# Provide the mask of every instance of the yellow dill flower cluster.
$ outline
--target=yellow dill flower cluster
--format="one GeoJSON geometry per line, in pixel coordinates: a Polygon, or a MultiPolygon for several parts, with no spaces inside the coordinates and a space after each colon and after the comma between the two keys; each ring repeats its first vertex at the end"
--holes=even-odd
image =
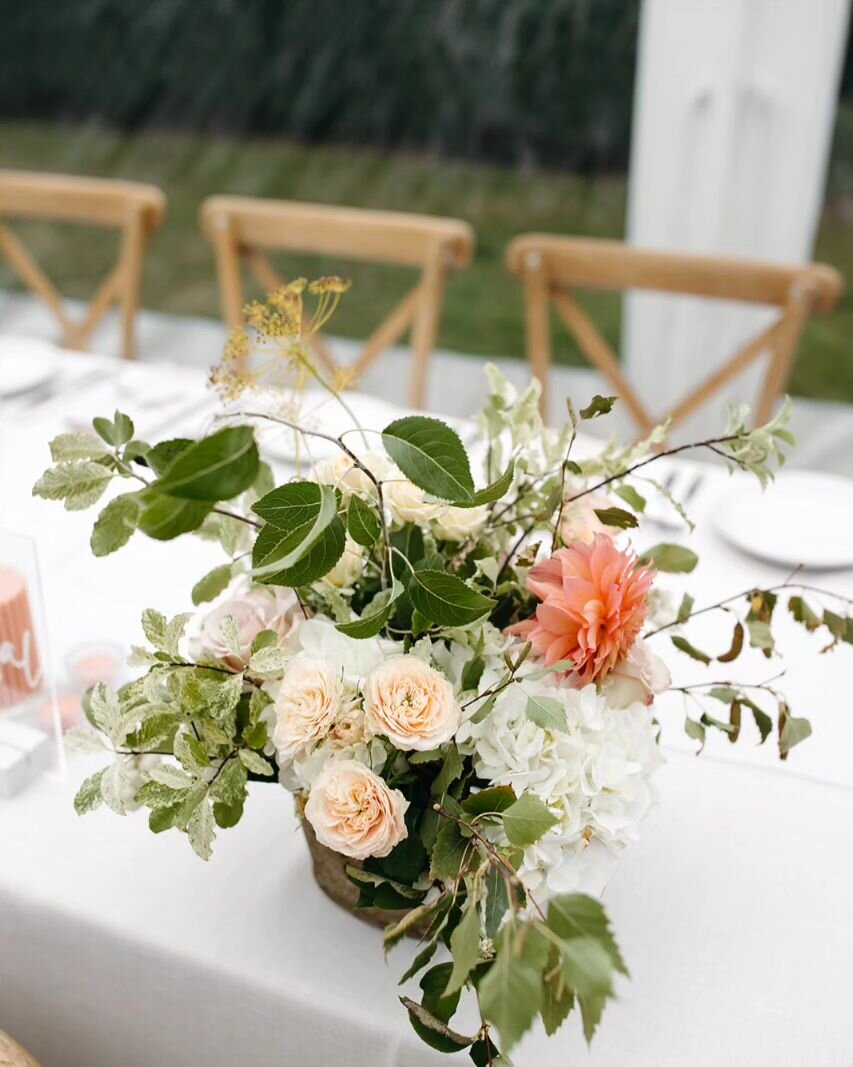
{"type": "Polygon", "coordinates": [[[330,275],[309,282],[304,278],[298,278],[270,293],[264,301],[253,301],[243,309],[246,326],[233,329],[224,348],[221,362],[210,371],[210,383],[227,403],[249,390],[290,388],[300,391],[311,377],[336,393],[352,384],[354,374],[345,368],[338,369],[329,383],[322,378],[310,349],[309,340],[322,329],[333,315],[342,296],[350,287],[351,281],[330,275]],[[305,294],[315,298],[310,312],[306,305],[305,294]],[[251,356],[261,357],[250,366],[251,356]]]}

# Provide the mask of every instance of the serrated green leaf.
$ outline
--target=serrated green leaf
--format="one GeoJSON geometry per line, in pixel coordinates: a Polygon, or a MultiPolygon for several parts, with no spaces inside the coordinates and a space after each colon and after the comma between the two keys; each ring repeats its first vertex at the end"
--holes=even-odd
{"type": "Polygon", "coordinates": [[[102,557],[115,551],[127,543],[137,528],[143,509],[143,503],[137,493],[127,493],[119,496],[110,501],[100,513],[94,525],[90,541],[92,552],[97,557],[102,557]]]}
{"type": "Polygon", "coordinates": [[[468,842],[463,836],[457,824],[447,819],[439,828],[432,851],[430,867],[430,876],[432,880],[448,881],[454,879],[458,875],[466,851],[468,847],[468,842]]]}
{"type": "Polygon", "coordinates": [[[367,639],[378,634],[389,618],[395,603],[405,591],[404,586],[394,577],[391,588],[379,592],[364,610],[361,617],[350,622],[337,624],[336,629],[348,636],[355,639],[367,639]]]}
{"type": "Polygon", "coordinates": [[[375,508],[368,504],[354,493],[350,498],[347,510],[347,528],[352,539],[358,544],[369,549],[375,544],[380,536],[382,528],[379,516],[375,508]]]}
{"type": "Polygon", "coordinates": [[[618,507],[611,507],[602,509],[594,509],[595,514],[604,525],[621,529],[626,529],[637,528],[639,525],[637,518],[634,514],[618,507]]]}
{"type": "Polygon", "coordinates": [[[700,745],[700,753],[704,746],[706,737],[705,727],[699,722],[688,717],[685,717],[685,733],[692,739],[699,741],[700,745]]]}
{"type": "Polygon", "coordinates": [[[490,813],[502,813],[516,802],[517,798],[513,789],[509,786],[493,786],[479,791],[468,796],[461,804],[463,811],[467,814],[474,816],[490,813]]]}
{"type": "Polygon", "coordinates": [[[479,961],[479,949],[481,933],[479,912],[475,902],[470,899],[463,915],[450,937],[450,949],[453,959],[453,967],[444,992],[445,997],[462,988],[470,972],[479,961]]]}
{"type": "Polygon", "coordinates": [[[193,604],[197,605],[213,600],[226,589],[233,576],[233,565],[229,563],[215,567],[194,585],[191,596],[193,604]]]}
{"type": "Polygon", "coordinates": [[[542,801],[532,794],[525,793],[512,805],[503,812],[502,819],[507,837],[511,844],[524,848],[536,842],[559,821],[542,801]]]}
{"type": "Polygon", "coordinates": [[[808,738],[812,733],[811,725],[807,719],[786,714],[782,719],[782,724],[780,729],[779,744],[780,753],[785,757],[797,745],[808,738]]]}
{"type": "Polygon", "coordinates": [[[479,490],[475,491],[472,503],[474,507],[496,502],[504,497],[512,483],[515,471],[515,464],[512,460],[504,473],[490,485],[479,490]]]}
{"type": "Polygon", "coordinates": [[[260,649],[252,655],[249,664],[249,670],[256,674],[265,675],[275,674],[282,671],[291,657],[287,650],[273,646],[268,646],[260,649]]]}
{"type": "Polygon", "coordinates": [[[212,853],[212,845],[215,838],[215,822],[212,807],[209,799],[205,795],[196,806],[189,817],[187,824],[187,834],[193,851],[204,860],[209,860],[212,853]]]}
{"type": "Polygon", "coordinates": [[[585,408],[580,410],[579,415],[582,420],[589,420],[610,413],[618,398],[614,396],[602,396],[596,394],[585,408]]]}
{"type": "Polygon", "coordinates": [[[454,781],[459,778],[463,770],[463,762],[456,745],[452,742],[448,748],[441,768],[432,785],[432,794],[440,798],[454,781]]]}
{"type": "Polygon", "coordinates": [[[101,782],[105,769],[102,769],[84,780],[74,799],[74,809],[78,815],[83,815],[98,808],[103,803],[103,797],[101,791],[101,782]]]}
{"type": "Polygon", "coordinates": [[[616,488],[614,492],[637,512],[643,513],[646,506],[646,500],[633,486],[627,485],[623,485],[616,488]]]}
{"type": "Polygon", "coordinates": [[[266,777],[272,777],[274,773],[274,769],[266,759],[258,753],[250,749],[239,749],[239,759],[249,772],[266,777]]]}
{"type": "Polygon", "coordinates": [[[382,434],[385,449],[406,477],[426,492],[440,500],[455,503],[473,503],[475,490],[467,453],[458,435],[441,420],[416,415],[398,419],[386,426],[382,434]]]}
{"type": "Polygon", "coordinates": [[[678,649],[692,658],[706,665],[710,664],[712,658],[702,651],[697,649],[683,636],[678,635],[671,637],[672,644],[678,649]]]}
{"type": "Polygon", "coordinates": [[[209,515],[213,505],[208,503],[181,499],[146,490],[141,494],[145,507],[138,524],[141,531],[153,539],[166,541],[198,529],[209,515]]]}
{"type": "Polygon", "coordinates": [[[209,503],[231,499],[250,487],[258,474],[259,456],[252,429],[246,425],[225,428],[194,443],[182,451],[154,485],[158,492],[169,496],[209,503]]]}
{"type": "Polygon", "coordinates": [[[408,593],[414,607],[433,623],[443,626],[464,626],[488,614],[497,602],[472,589],[461,579],[447,572],[435,570],[421,570],[413,573],[408,584],[408,593]]]}
{"type": "Polygon", "coordinates": [[[566,732],[568,728],[565,706],[557,699],[536,694],[528,696],[525,712],[528,718],[542,729],[559,732],[566,732]]]}
{"type": "Polygon", "coordinates": [[[240,760],[231,758],[223,766],[211,787],[210,794],[213,799],[230,806],[242,802],[246,795],[247,769],[240,760]]]}
{"type": "Polygon", "coordinates": [[[174,438],[160,442],[149,449],[145,456],[146,463],[158,476],[164,474],[175,461],[180,454],[184,452],[194,444],[193,440],[188,438],[174,438]]]}
{"type": "Polygon", "coordinates": [[[549,954],[549,942],[530,923],[508,924],[499,932],[496,957],[479,984],[478,992],[481,1009],[485,1017],[497,1027],[505,1051],[511,1049],[529,1028],[540,1009],[542,1001],[542,973],[549,954]]]}
{"type": "Polygon", "coordinates": [[[485,899],[483,903],[483,912],[484,930],[487,937],[494,939],[497,935],[506,914],[510,907],[509,893],[505,873],[495,864],[491,863],[485,877],[485,899]]]}
{"type": "Polygon", "coordinates": [[[54,462],[60,462],[87,459],[94,459],[109,455],[109,451],[98,437],[86,432],[61,433],[50,442],[50,449],[51,457],[54,462]]]}
{"type": "Polygon", "coordinates": [[[210,762],[200,742],[188,731],[177,734],[174,744],[174,754],[184,769],[192,775],[197,775],[209,768],[210,762]]]}
{"type": "Polygon", "coordinates": [[[33,495],[50,500],[63,500],[66,511],[84,510],[99,500],[113,476],[113,472],[103,464],[89,460],[72,462],[62,463],[48,469],[36,483],[32,491],[33,495]]]}
{"type": "Polygon", "coordinates": [[[252,506],[252,510],[266,522],[285,532],[290,532],[314,521],[320,510],[324,498],[330,491],[333,498],[336,492],[328,486],[321,486],[315,482],[302,480],[290,482],[274,489],[260,499],[252,506]]]}
{"type": "Polygon", "coordinates": [[[614,969],[627,976],[629,972],[611,931],[608,917],[600,900],[586,894],[570,893],[554,897],[549,901],[547,924],[560,938],[587,937],[592,938],[599,942],[606,952],[614,969]]]}
{"type": "Polygon", "coordinates": [[[694,570],[698,562],[698,556],[691,550],[681,544],[662,543],[652,547],[640,555],[639,559],[642,564],[652,564],[659,572],[674,573],[689,573],[694,570]]]}
{"type": "Polygon", "coordinates": [[[335,515],[300,559],[290,567],[272,567],[298,550],[304,540],[310,533],[313,523],[309,523],[288,533],[267,524],[260,532],[253,548],[253,567],[260,575],[258,579],[261,583],[295,587],[310,584],[318,580],[334,567],[343,554],[345,546],[345,529],[339,517],[335,515]]]}

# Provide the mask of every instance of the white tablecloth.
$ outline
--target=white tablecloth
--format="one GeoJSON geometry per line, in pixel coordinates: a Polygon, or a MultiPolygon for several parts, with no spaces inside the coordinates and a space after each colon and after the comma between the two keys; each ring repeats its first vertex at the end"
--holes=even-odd
{"type": "MultiPolygon", "coordinates": [[[[211,864],[200,863],[177,834],[150,835],[143,815],[122,820],[105,811],[78,820],[70,800],[88,765],[75,756],[66,782],[44,778],[12,801],[0,802],[0,1023],[49,1067],[114,1067],[255,1064],[427,1065],[444,1061],[417,1041],[394,997],[411,948],[400,948],[384,964],[380,936],[329,903],[315,887],[288,795],[275,787],[255,787],[238,829],[220,832],[211,864]]],[[[668,762],[658,777],[660,801],[608,887],[606,902],[632,973],[587,1054],[574,1017],[554,1041],[534,1030],[512,1059],[521,1066],[583,1062],[593,1065],[850,1064],[853,1041],[847,962],[853,950],[848,901],[853,859],[853,719],[849,710],[853,663],[842,654],[814,659],[819,641],[784,623],[779,634],[789,653],[784,683],[796,712],[810,716],[816,733],[781,768],[770,749],[712,739],[700,760],[689,754],[678,699],[662,707],[668,762]]],[[[137,641],[140,608],[186,609],[192,582],[219,559],[215,547],[189,538],[165,545],[138,538],[112,558],[92,560],[87,545],[92,516],[71,515],[28,494],[47,459],[46,441],[72,413],[110,413],[109,397],[99,396],[95,412],[82,389],[65,403],[46,402],[20,418],[11,405],[0,411],[0,525],[36,535],[42,556],[54,657],[85,638],[137,641]]],[[[714,474],[707,477],[693,509],[701,527],[691,542],[703,559],[689,583],[698,603],[783,577],[782,572],[739,556],[717,540],[708,521],[726,485],[714,474]]],[[[697,677],[697,665],[674,651],[667,654],[679,684],[697,677]]],[[[704,644],[723,649],[728,634],[709,618],[704,644]]],[[[751,657],[737,675],[764,678],[772,665],[751,657]]],[[[183,403],[175,431],[204,417],[183,403]]],[[[204,397],[200,377],[184,386],[187,400],[204,397]]],[[[830,580],[850,593],[853,579],[848,572],[830,580]]],[[[81,358],[78,372],[100,364],[81,358]]]]}

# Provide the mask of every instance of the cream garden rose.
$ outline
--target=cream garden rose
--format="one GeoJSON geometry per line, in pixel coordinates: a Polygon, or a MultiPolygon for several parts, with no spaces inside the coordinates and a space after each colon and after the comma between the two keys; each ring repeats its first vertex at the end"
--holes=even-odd
{"type": "Polygon", "coordinates": [[[485,524],[488,514],[488,510],[486,506],[467,508],[451,506],[446,506],[441,508],[434,518],[432,525],[432,531],[437,539],[450,541],[461,542],[478,533],[485,524]]]}
{"type": "Polygon", "coordinates": [[[288,664],[275,701],[275,725],[273,739],[280,760],[284,761],[322,740],[331,730],[344,701],[344,687],[339,671],[326,662],[306,657],[297,656],[288,664]]]}
{"type": "Polygon", "coordinates": [[[387,856],[395,846],[408,837],[404,817],[409,803],[399,790],[389,788],[382,778],[358,761],[345,759],[329,759],[314,782],[304,812],[320,843],[337,852],[357,860],[387,856]]]}
{"type": "Polygon", "coordinates": [[[403,751],[414,750],[425,751],[447,742],[453,737],[460,723],[461,712],[450,683],[441,673],[415,655],[403,654],[388,658],[367,676],[363,689],[366,726],[371,733],[387,737],[395,747],[403,751]]]}
{"type": "Polygon", "coordinates": [[[347,534],[344,551],[337,563],[321,580],[336,589],[345,590],[351,589],[361,576],[364,570],[365,558],[363,549],[347,534]]]}
{"type": "Polygon", "coordinates": [[[413,523],[417,525],[422,525],[436,517],[443,505],[426,501],[426,495],[423,490],[407,479],[399,471],[389,475],[388,480],[382,483],[384,498],[394,521],[401,524],[413,523]]]}

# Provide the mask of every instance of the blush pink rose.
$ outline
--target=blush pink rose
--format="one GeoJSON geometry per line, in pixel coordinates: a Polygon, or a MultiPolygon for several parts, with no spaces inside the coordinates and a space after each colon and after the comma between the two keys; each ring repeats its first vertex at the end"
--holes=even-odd
{"type": "Polygon", "coordinates": [[[304,812],[320,843],[341,854],[357,860],[387,856],[395,846],[408,836],[404,818],[409,803],[399,790],[389,788],[382,778],[357,760],[333,759],[327,762],[312,786],[304,812]]]}
{"type": "Polygon", "coordinates": [[[571,547],[558,550],[547,560],[531,569],[528,580],[529,589],[541,600],[534,617],[509,628],[509,632],[530,641],[536,653],[544,658],[548,666],[563,660],[573,661],[570,677],[580,686],[603,679],[629,654],[638,636],[646,615],[648,596],[654,576],[653,570],[638,566],[635,553],[618,550],[609,537],[597,534],[589,546],[577,540],[571,547]]]}
{"type": "Polygon", "coordinates": [[[280,643],[295,629],[301,618],[301,612],[295,594],[290,589],[255,586],[243,593],[224,600],[203,618],[200,642],[204,652],[234,670],[242,670],[250,660],[252,642],[263,630],[273,630],[277,635],[280,643]],[[223,639],[221,632],[222,623],[228,615],[234,619],[237,626],[239,657],[230,649],[223,639]]]}

